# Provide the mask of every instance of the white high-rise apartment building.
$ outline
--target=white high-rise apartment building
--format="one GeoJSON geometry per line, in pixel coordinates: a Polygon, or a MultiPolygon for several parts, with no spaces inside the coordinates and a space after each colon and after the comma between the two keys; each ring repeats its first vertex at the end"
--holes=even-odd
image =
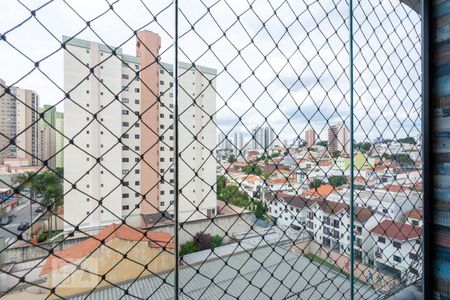
{"type": "Polygon", "coordinates": [[[328,132],[328,149],[330,152],[339,151],[344,155],[350,155],[350,133],[348,127],[343,123],[338,123],[329,127],[328,132]]]}
{"type": "MultiPolygon", "coordinates": [[[[174,109],[172,64],[155,63],[161,41],[157,34],[147,31],[140,31],[136,45],[137,56],[124,55],[119,47],[113,56],[108,46],[86,40],[63,38],[66,45],[64,57],[64,88],[71,93],[64,103],[64,135],[74,142],[65,141],[68,146],[64,151],[64,173],[66,180],[64,185],[65,231],[71,230],[73,225],[80,224],[80,228],[97,228],[127,217],[127,222],[138,225],[149,224],[173,215],[174,187],[174,109]],[[102,207],[98,206],[100,200],[102,207]]],[[[209,83],[215,76],[217,70],[180,63],[179,120],[179,152],[181,157],[179,161],[180,185],[183,189],[179,197],[180,221],[194,220],[214,215],[216,211],[215,181],[216,161],[209,151],[216,146],[214,122],[208,122],[215,112],[216,98],[214,89],[209,83]]]]}
{"type": "Polygon", "coordinates": [[[6,83],[0,79],[0,95],[4,94],[0,99],[0,132],[6,136],[0,136],[0,165],[5,158],[24,158],[34,165],[39,164],[38,157],[38,130],[39,108],[39,97],[37,93],[31,90],[14,87],[10,87],[9,93],[5,93],[6,83]],[[15,146],[10,145],[9,139],[15,137],[15,146]]]}
{"type": "Polygon", "coordinates": [[[243,133],[241,132],[234,132],[233,134],[234,152],[235,156],[239,156],[241,150],[242,152],[244,147],[244,142],[243,133]]]}
{"type": "Polygon", "coordinates": [[[259,127],[252,129],[252,145],[253,149],[266,149],[266,150],[274,147],[275,145],[276,135],[274,131],[271,127],[265,126],[267,127],[259,127]]]}

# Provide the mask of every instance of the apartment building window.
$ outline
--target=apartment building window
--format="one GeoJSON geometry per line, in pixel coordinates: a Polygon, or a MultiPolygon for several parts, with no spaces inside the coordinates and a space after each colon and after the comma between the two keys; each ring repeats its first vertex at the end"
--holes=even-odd
{"type": "Polygon", "coordinates": [[[402,246],[400,242],[394,241],[393,242],[393,246],[398,249],[401,249],[401,245],[402,246]]]}
{"type": "Polygon", "coordinates": [[[123,135],[122,133],[122,138],[127,139],[129,138],[129,134],[125,133],[123,135]]]}
{"type": "Polygon", "coordinates": [[[139,70],[140,68],[141,67],[137,64],[135,64],[135,70],[139,70]]]}
{"type": "Polygon", "coordinates": [[[135,88],[134,90],[137,94],[138,92],[139,94],[140,90],[139,88],[135,88]]]}
{"type": "Polygon", "coordinates": [[[160,116],[160,118],[164,118],[164,114],[161,113],[160,116]]]}
{"type": "Polygon", "coordinates": [[[136,99],[135,100],[135,104],[140,104],[140,100],[136,99]]]}
{"type": "Polygon", "coordinates": [[[129,99],[127,98],[122,98],[122,103],[129,103],[129,99]]]}
{"type": "Polygon", "coordinates": [[[396,262],[401,263],[402,260],[400,256],[394,255],[393,256],[393,260],[396,262]]]}
{"type": "Polygon", "coordinates": [[[129,205],[126,205],[122,206],[122,209],[125,210],[129,210],[129,205]]]}
{"type": "Polygon", "coordinates": [[[137,133],[135,136],[135,139],[139,139],[140,137],[139,133],[138,135],[137,133]]]}
{"type": "Polygon", "coordinates": [[[140,174],[140,170],[139,169],[135,169],[135,174],[140,174]]]}
{"type": "Polygon", "coordinates": [[[165,191],[163,190],[161,190],[160,193],[160,195],[165,195],[165,191]]]}
{"type": "Polygon", "coordinates": [[[140,128],[140,123],[138,122],[137,121],[134,125],[134,127],[138,128],[139,126],[140,128]]]}
{"type": "Polygon", "coordinates": [[[418,257],[417,254],[413,253],[410,252],[409,254],[409,258],[412,260],[417,261],[418,257]]]}
{"type": "Polygon", "coordinates": [[[140,146],[135,146],[135,151],[139,151],[140,150],[140,146]]]}
{"type": "Polygon", "coordinates": [[[122,150],[127,151],[125,150],[129,150],[129,147],[125,145],[123,145],[122,148],[122,150]]]}
{"type": "Polygon", "coordinates": [[[122,114],[124,115],[128,115],[129,113],[129,111],[127,110],[122,110],[122,114]]]}
{"type": "Polygon", "coordinates": [[[129,91],[129,87],[127,86],[122,86],[122,90],[125,91],[129,91]]]}
{"type": "Polygon", "coordinates": [[[163,201],[161,201],[160,204],[160,206],[165,206],[165,202],[163,201]]]}
{"type": "Polygon", "coordinates": [[[122,162],[129,162],[129,158],[124,157],[123,159],[122,157],[122,162]]]}
{"type": "Polygon", "coordinates": [[[135,208],[137,209],[141,207],[140,206],[139,204],[135,204],[135,208]]]}
{"type": "Polygon", "coordinates": [[[140,181],[135,181],[135,186],[139,186],[140,185],[140,181]]]}
{"type": "Polygon", "coordinates": [[[164,162],[165,160],[162,156],[160,159],[160,162],[164,162]]]}
{"type": "Polygon", "coordinates": [[[384,244],[385,244],[385,238],[383,237],[378,237],[378,242],[384,244]]]}
{"type": "Polygon", "coordinates": [[[160,83],[160,85],[164,85],[164,81],[161,80],[160,83]]]}
{"type": "Polygon", "coordinates": [[[127,74],[122,74],[122,79],[129,79],[129,75],[127,74]]]}
{"type": "Polygon", "coordinates": [[[123,193],[122,196],[122,198],[127,199],[125,198],[129,198],[129,194],[127,193],[123,193]]]}
{"type": "Polygon", "coordinates": [[[122,126],[127,127],[129,127],[129,122],[122,122],[122,126]]]}
{"type": "Polygon", "coordinates": [[[162,123],[160,126],[160,129],[164,129],[165,127],[162,123]]]}
{"type": "Polygon", "coordinates": [[[124,169],[122,171],[122,175],[127,175],[129,171],[130,170],[124,169]]]}
{"type": "Polygon", "coordinates": [[[160,69],[160,74],[164,74],[164,70],[160,69]]]}

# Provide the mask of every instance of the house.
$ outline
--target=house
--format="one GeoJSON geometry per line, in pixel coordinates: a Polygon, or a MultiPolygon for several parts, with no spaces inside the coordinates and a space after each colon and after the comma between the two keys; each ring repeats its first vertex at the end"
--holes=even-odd
{"type": "MultiPolygon", "coordinates": [[[[319,200],[309,206],[307,214],[307,229],[314,237],[315,241],[325,247],[339,252],[340,254],[350,256],[350,208],[348,204],[341,202],[319,200]]],[[[377,224],[386,217],[375,210],[361,207],[356,207],[356,213],[354,222],[355,236],[355,258],[358,260],[367,264],[373,262],[374,256],[373,248],[375,241],[371,239],[370,232],[377,224]]]]}
{"type": "Polygon", "coordinates": [[[310,198],[318,198],[325,199],[331,194],[336,191],[337,188],[334,187],[328,184],[323,184],[325,185],[322,185],[317,188],[313,188],[304,193],[303,195],[310,198]]]}
{"type": "Polygon", "coordinates": [[[393,275],[399,279],[403,279],[410,273],[418,276],[421,271],[421,260],[420,255],[422,228],[405,223],[389,220],[385,220],[371,230],[371,234],[376,242],[375,249],[375,267],[384,272],[393,275]]]}
{"type": "Polygon", "coordinates": [[[306,217],[308,210],[309,212],[308,206],[315,202],[313,199],[307,199],[306,197],[298,195],[291,195],[283,193],[277,193],[275,197],[273,197],[266,202],[267,206],[267,213],[277,225],[280,225],[293,228],[297,230],[301,230],[305,228],[306,224],[306,217]]]}
{"type": "Polygon", "coordinates": [[[406,219],[405,222],[410,225],[422,227],[423,225],[423,223],[422,210],[418,209],[415,208],[406,213],[405,214],[406,219]]]}
{"type": "Polygon", "coordinates": [[[157,273],[173,269],[174,265],[174,245],[173,238],[170,234],[161,232],[140,231],[127,225],[117,224],[111,224],[100,231],[96,236],[90,237],[68,248],[50,255],[43,266],[40,275],[46,279],[49,289],[54,289],[54,294],[60,297],[65,297],[112,284],[117,284],[143,276],[150,276],[157,273]]]}

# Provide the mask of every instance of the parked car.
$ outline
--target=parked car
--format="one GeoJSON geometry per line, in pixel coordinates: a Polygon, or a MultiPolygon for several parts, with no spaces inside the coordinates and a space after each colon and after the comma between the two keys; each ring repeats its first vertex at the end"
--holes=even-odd
{"type": "Polygon", "coordinates": [[[4,226],[10,224],[12,221],[13,217],[11,216],[2,216],[4,217],[0,217],[0,225],[4,226]]]}
{"type": "Polygon", "coordinates": [[[20,224],[17,229],[21,231],[22,231],[26,230],[29,226],[29,223],[27,222],[24,222],[20,223],[20,224]]]}
{"type": "Polygon", "coordinates": [[[37,208],[36,208],[35,212],[37,213],[41,213],[45,210],[40,206],[37,208]]]}

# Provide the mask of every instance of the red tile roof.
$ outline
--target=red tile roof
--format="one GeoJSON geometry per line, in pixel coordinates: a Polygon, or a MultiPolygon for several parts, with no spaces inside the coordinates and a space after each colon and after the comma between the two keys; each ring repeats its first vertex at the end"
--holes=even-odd
{"type": "Polygon", "coordinates": [[[130,241],[137,241],[148,242],[149,246],[155,248],[174,248],[173,238],[170,234],[162,232],[144,232],[126,225],[116,224],[111,224],[100,231],[95,237],[91,237],[81,242],[66,249],[49,256],[42,269],[40,275],[44,275],[52,271],[55,266],[61,266],[67,264],[71,261],[77,260],[82,258],[93,252],[100,247],[102,240],[105,244],[115,238],[130,241]]]}
{"type": "Polygon", "coordinates": [[[371,232],[380,235],[386,236],[396,240],[403,241],[418,238],[422,233],[422,228],[408,224],[395,221],[391,220],[384,220],[374,228],[373,228],[371,232]]]}
{"type": "Polygon", "coordinates": [[[304,194],[308,196],[312,196],[327,197],[328,196],[336,190],[333,186],[326,184],[324,185],[319,186],[321,187],[311,189],[304,193],[304,194]]]}
{"type": "Polygon", "coordinates": [[[413,209],[412,210],[406,213],[406,217],[408,218],[421,219],[422,217],[422,212],[421,210],[413,209]]]}

